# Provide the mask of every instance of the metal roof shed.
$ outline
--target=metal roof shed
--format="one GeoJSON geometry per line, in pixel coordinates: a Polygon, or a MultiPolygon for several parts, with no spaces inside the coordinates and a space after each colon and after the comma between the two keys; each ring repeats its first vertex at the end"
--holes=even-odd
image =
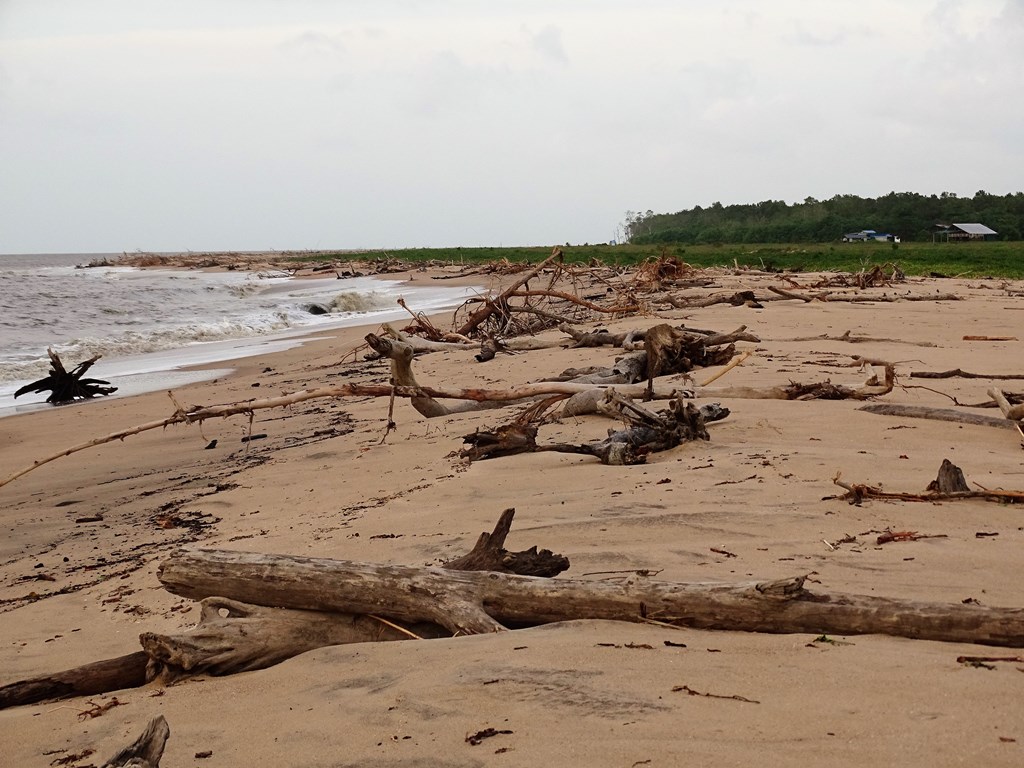
{"type": "Polygon", "coordinates": [[[936,225],[937,231],[933,233],[933,243],[936,239],[943,241],[988,240],[997,238],[998,233],[985,225],[978,223],[953,223],[948,225],[942,224],[936,225]]]}
{"type": "Polygon", "coordinates": [[[978,223],[953,223],[952,226],[971,236],[980,237],[997,235],[998,233],[985,225],[978,223]]]}

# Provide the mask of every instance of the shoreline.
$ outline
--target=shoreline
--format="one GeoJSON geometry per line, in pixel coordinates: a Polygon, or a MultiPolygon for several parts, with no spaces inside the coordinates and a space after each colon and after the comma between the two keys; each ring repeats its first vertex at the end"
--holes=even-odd
{"type": "MultiPolygon", "coordinates": [[[[991,606],[1023,606],[1024,534],[1016,507],[977,501],[922,503],[838,500],[832,476],[896,491],[921,491],[946,457],[962,467],[971,486],[1024,489],[1019,441],[1012,431],[861,413],[857,401],[722,400],[733,414],[709,426],[711,440],[686,443],[639,466],[604,466],[592,458],[554,453],[522,454],[466,464],[456,456],[464,435],[510,421],[517,408],[424,419],[403,399],[393,407],[397,430],[387,433],[388,398],[326,399],[242,416],[144,433],[57,460],[0,489],[0,666],[3,683],[137,650],[139,632],[179,632],[196,622],[197,605],[160,589],[156,569],[169,551],[185,545],[410,565],[435,564],[467,552],[505,507],[518,510],[507,548],[545,547],[571,559],[567,579],[732,582],[808,575],[815,592],[860,594],[956,604],[972,599],[991,606]],[[917,531],[935,538],[876,545],[884,530],[917,531]]],[[[165,714],[171,727],[166,765],[187,765],[198,751],[212,750],[220,766],[244,768],[256,753],[264,763],[315,764],[328,750],[354,765],[545,763],[613,768],[653,759],[652,765],[692,762],[864,765],[1018,764],[1024,738],[1017,664],[986,671],[956,662],[959,655],[991,655],[994,648],[881,636],[774,635],[583,620],[494,635],[322,648],[261,671],[118,691],[119,705],[97,718],[78,720],[86,698],[0,710],[0,736],[13,763],[35,765],[44,751],[96,749],[95,765],[133,739],[152,715],[165,714]],[[475,748],[464,737],[488,727],[513,731],[475,748]],[[684,685],[718,699],[672,691],[684,685]]],[[[760,308],[724,304],[594,321],[615,332],[667,323],[727,331],[744,324],[762,340],[738,345],[754,354],[715,384],[758,387],[812,379],[859,386],[866,376],[848,364],[853,354],[896,361],[900,384],[882,402],[949,407],[949,397],[977,403],[992,382],[962,379],[920,382],[908,374],[919,369],[1015,373],[1021,341],[967,342],[965,335],[1011,336],[1020,299],[992,282],[916,280],[898,288],[902,294],[956,291],[962,301],[853,303],[779,301],[760,308]],[[847,332],[877,341],[854,344],[840,339],[847,332]]],[[[339,362],[373,327],[345,328],[295,349],[246,358],[232,375],[175,390],[183,407],[275,396],[317,385],[388,382],[388,361],[339,362]]],[[[6,418],[0,464],[3,475],[72,444],[169,415],[175,407],[162,392],[151,393],[6,418]]],[[[425,354],[413,363],[423,385],[494,387],[537,380],[567,369],[610,364],[613,349],[553,347],[476,363],[471,350],[425,354]]],[[[602,437],[613,422],[588,415],[542,425],[538,442],[578,442],[602,437]]],[[[763,295],[775,276],[715,274],[718,292],[746,289],[763,295]]]]}
{"type": "MultiPolygon", "coordinates": [[[[372,327],[409,318],[406,310],[397,307],[393,309],[378,309],[336,318],[327,317],[305,326],[296,326],[268,333],[187,344],[183,346],[119,356],[103,356],[88,375],[107,380],[120,391],[108,397],[119,398],[165,389],[164,377],[172,379],[177,386],[228,375],[234,361],[302,346],[313,339],[329,337],[336,330],[348,327],[372,327]],[[215,369],[213,374],[203,373],[215,369]]],[[[271,265],[266,262],[223,258],[217,266],[210,266],[203,258],[181,259],[148,265],[131,259],[112,265],[156,270],[218,272],[241,268],[255,274],[271,265]]],[[[35,411],[46,406],[45,399],[48,393],[30,393],[14,401],[13,394],[18,388],[34,380],[28,378],[0,383],[0,419],[35,411]]],[[[266,287],[264,294],[306,290],[304,280],[313,285],[324,279],[336,279],[332,271],[296,270],[287,282],[266,287]]],[[[415,291],[436,271],[410,270],[405,278],[399,273],[362,276],[380,284],[407,284],[415,291]]],[[[464,295],[450,298],[448,308],[435,306],[437,300],[428,300],[427,313],[441,313],[457,308],[466,299],[464,295]]],[[[469,291],[480,287],[476,281],[467,278],[448,281],[441,287],[469,291]]],[[[64,359],[68,368],[79,363],[79,359],[64,359]]],[[[417,301],[414,296],[409,302],[415,307],[417,301]]]]}

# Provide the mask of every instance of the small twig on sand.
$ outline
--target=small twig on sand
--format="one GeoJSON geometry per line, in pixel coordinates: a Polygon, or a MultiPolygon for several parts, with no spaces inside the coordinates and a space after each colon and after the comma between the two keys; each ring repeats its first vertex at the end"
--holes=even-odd
{"type": "Polygon", "coordinates": [[[671,690],[674,692],[684,692],[692,696],[696,696],[720,699],[733,700],[739,701],[747,703],[759,704],[761,702],[737,695],[723,695],[706,692],[697,691],[686,685],[679,686],[674,686],[671,690]]]}

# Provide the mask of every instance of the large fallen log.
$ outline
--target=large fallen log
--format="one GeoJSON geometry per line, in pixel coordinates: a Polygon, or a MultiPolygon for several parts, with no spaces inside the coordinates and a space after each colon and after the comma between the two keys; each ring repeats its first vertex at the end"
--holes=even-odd
{"type": "Polygon", "coordinates": [[[605,619],[638,622],[649,619],[686,627],[775,633],[882,634],[933,640],[1024,648],[1024,608],[996,608],[962,603],[943,604],[858,595],[814,593],[804,588],[804,576],[773,581],[738,583],[670,583],[639,578],[620,583],[536,578],[485,572],[454,572],[432,567],[384,565],[295,556],[194,549],[177,551],[159,566],[159,580],[171,593],[195,599],[221,594],[245,602],[301,609],[382,615],[404,621],[437,623],[457,635],[501,631],[509,627],[579,619],[605,619]]]}
{"type": "MultiPolygon", "coordinates": [[[[186,632],[174,634],[142,633],[139,638],[143,651],[5,685],[0,688],[0,709],[48,700],[99,694],[139,686],[155,680],[167,685],[185,676],[201,674],[224,675],[266,668],[304,652],[329,645],[443,637],[451,634],[436,624],[421,622],[404,627],[381,617],[252,605],[217,596],[201,600],[199,623],[186,632]]],[[[515,515],[514,508],[503,510],[492,532],[483,532],[470,552],[443,565],[444,569],[456,571],[489,571],[551,578],[570,567],[568,558],[534,546],[522,551],[508,551],[503,547],[515,515]]]]}

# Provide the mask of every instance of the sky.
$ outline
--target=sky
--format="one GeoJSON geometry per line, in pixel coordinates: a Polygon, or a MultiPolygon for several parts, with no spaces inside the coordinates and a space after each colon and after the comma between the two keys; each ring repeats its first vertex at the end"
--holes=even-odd
{"type": "Polygon", "coordinates": [[[476,0],[0,0],[0,253],[251,250],[580,244],[613,240],[628,211],[672,212],[701,205],[858,195],[873,197],[893,191],[1005,194],[1024,190],[1024,0],[559,0],[476,0]]]}

